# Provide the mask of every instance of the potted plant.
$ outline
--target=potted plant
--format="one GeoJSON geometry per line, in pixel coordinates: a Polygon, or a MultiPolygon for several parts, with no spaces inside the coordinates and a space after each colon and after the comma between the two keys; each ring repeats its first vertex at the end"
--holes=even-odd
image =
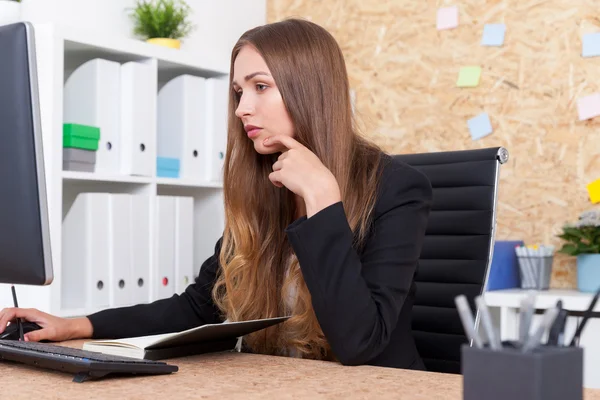
{"type": "Polygon", "coordinates": [[[189,18],[191,12],[190,8],[184,0],[137,0],[136,5],[132,10],[131,17],[134,23],[134,34],[150,43],[169,47],[179,49],[181,44],[181,39],[185,38],[193,29],[192,25],[189,18]]]}
{"type": "Polygon", "coordinates": [[[21,0],[0,0],[0,25],[4,25],[20,21],[21,19],[21,0]]]}
{"type": "Polygon", "coordinates": [[[563,233],[557,236],[566,241],[563,245],[559,252],[577,257],[577,281],[578,289],[583,292],[596,292],[600,287],[600,210],[590,210],[581,214],[578,221],[573,224],[568,224],[563,227],[563,233]]]}

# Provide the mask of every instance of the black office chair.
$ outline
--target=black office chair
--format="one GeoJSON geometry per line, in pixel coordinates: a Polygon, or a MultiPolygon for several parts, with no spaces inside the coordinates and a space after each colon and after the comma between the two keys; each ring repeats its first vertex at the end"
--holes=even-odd
{"type": "Polygon", "coordinates": [[[508,160],[508,151],[502,147],[473,150],[397,155],[393,156],[422,171],[429,179],[433,189],[433,203],[415,279],[417,291],[414,305],[412,326],[417,348],[428,370],[437,372],[460,373],[460,346],[468,341],[454,303],[455,296],[465,294],[474,311],[474,298],[485,291],[492,256],[496,221],[496,208],[499,167],[508,160]]]}

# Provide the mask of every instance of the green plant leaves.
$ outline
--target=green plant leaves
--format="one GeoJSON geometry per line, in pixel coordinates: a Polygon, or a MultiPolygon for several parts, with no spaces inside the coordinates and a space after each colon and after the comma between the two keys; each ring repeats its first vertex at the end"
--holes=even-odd
{"type": "Polygon", "coordinates": [[[572,256],[576,256],[580,254],[593,254],[600,253],[600,226],[580,226],[579,227],[567,226],[563,227],[563,233],[557,236],[566,242],[558,252],[568,254],[572,256]]]}
{"type": "Polygon", "coordinates": [[[156,38],[165,38],[180,39],[187,36],[194,28],[188,19],[191,12],[190,7],[182,0],[137,0],[135,7],[130,15],[134,23],[134,34],[145,39],[156,38]]]}

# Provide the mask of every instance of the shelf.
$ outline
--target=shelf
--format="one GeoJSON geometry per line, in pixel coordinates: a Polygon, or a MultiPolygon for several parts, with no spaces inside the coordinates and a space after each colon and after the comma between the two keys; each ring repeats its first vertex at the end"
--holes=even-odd
{"type": "Polygon", "coordinates": [[[114,175],[108,175],[96,173],[72,171],[62,171],[63,181],[74,182],[72,183],[83,182],[96,182],[119,183],[140,184],[142,185],[156,182],[159,186],[164,187],[203,188],[222,188],[223,186],[222,182],[208,182],[196,181],[188,179],[172,178],[158,178],[138,176],[114,175]]]}
{"type": "Polygon", "coordinates": [[[222,182],[203,182],[195,181],[187,179],[175,178],[156,178],[156,183],[160,186],[177,187],[200,188],[222,188],[223,186],[222,182]]]}
{"type": "Polygon", "coordinates": [[[203,60],[202,65],[198,62],[199,58],[196,54],[183,50],[169,48],[147,43],[141,40],[128,38],[114,37],[107,35],[99,35],[82,29],[78,29],[65,26],[55,27],[64,41],[64,57],[66,70],[73,69],[87,61],[96,58],[103,58],[120,62],[137,61],[143,59],[156,59],[158,63],[159,80],[164,82],[182,74],[188,74],[208,77],[228,75],[228,71],[223,67],[209,60],[203,60]]]}
{"type": "MultiPolygon", "coordinates": [[[[541,309],[546,309],[555,306],[559,299],[563,301],[563,307],[572,311],[585,311],[588,307],[593,297],[593,293],[586,293],[575,290],[560,289],[545,290],[535,291],[536,297],[536,308],[541,309]]],[[[528,292],[528,290],[520,289],[505,289],[507,290],[490,291],[485,293],[484,296],[487,305],[491,307],[500,307],[519,308],[521,300],[528,292]]],[[[593,311],[600,312],[600,303],[598,303],[593,311]]]]}
{"type": "Polygon", "coordinates": [[[108,175],[88,172],[68,171],[63,171],[63,180],[73,182],[87,182],[91,181],[104,182],[130,183],[139,184],[148,184],[152,183],[153,179],[152,177],[133,176],[121,175],[108,175]]]}

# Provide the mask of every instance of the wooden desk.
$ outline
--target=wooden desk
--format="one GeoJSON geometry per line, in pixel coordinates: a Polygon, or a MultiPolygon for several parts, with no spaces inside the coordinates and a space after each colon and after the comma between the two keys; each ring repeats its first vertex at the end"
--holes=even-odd
{"type": "MultiPolygon", "coordinates": [[[[367,366],[345,367],[335,363],[238,353],[217,353],[175,359],[168,361],[179,366],[179,372],[170,375],[115,378],[79,383],[72,383],[72,375],[15,364],[0,363],[0,383],[3,394],[8,398],[133,399],[229,399],[236,398],[265,400],[282,398],[329,399],[366,398],[370,399],[395,398],[422,400],[443,399],[462,399],[462,379],[460,375],[443,374],[367,366]]],[[[585,390],[585,400],[600,400],[600,390],[585,390]]],[[[81,348],[83,341],[71,341],[63,344],[81,348]]]]}

